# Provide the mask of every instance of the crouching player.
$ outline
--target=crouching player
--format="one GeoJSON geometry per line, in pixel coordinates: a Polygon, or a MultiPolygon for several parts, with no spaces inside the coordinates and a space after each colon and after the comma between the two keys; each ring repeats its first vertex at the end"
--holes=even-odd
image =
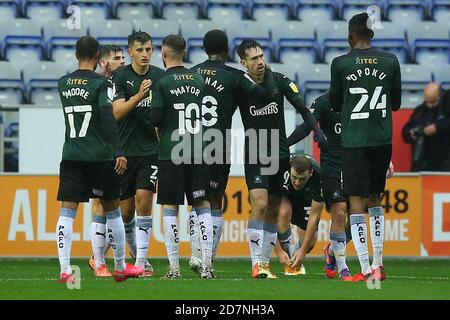
{"type": "Polygon", "coordinates": [[[302,264],[297,263],[299,256],[303,257],[313,249],[317,238],[317,230],[324,204],[322,195],[320,179],[319,166],[315,160],[309,155],[301,155],[293,157],[290,161],[290,168],[289,175],[286,175],[278,222],[278,240],[275,250],[280,261],[284,265],[285,271],[284,275],[294,275],[305,274],[305,269],[302,264]],[[299,240],[297,243],[291,229],[291,223],[297,227],[299,240]]]}

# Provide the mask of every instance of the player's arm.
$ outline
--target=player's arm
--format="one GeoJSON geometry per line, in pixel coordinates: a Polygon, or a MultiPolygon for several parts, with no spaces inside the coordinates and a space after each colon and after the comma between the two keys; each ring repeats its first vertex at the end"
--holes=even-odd
{"type": "Polygon", "coordinates": [[[106,133],[109,144],[112,146],[114,154],[116,161],[115,169],[118,174],[123,174],[127,167],[127,161],[122,150],[118,131],[116,119],[114,118],[112,106],[111,102],[114,97],[115,93],[115,87],[111,79],[104,80],[104,82],[100,90],[99,99],[98,103],[99,107],[102,124],[106,133]]]}
{"type": "Polygon", "coordinates": [[[326,137],[323,132],[319,127],[314,117],[306,106],[304,100],[295,83],[285,76],[281,80],[281,88],[283,93],[286,98],[296,110],[297,112],[301,114],[305,124],[314,131],[314,140],[318,142],[321,149],[327,149],[327,141],[326,137]]]}
{"type": "Polygon", "coordinates": [[[394,81],[393,85],[391,89],[391,107],[393,111],[396,111],[400,109],[401,103],[401,75],[400,66],[397,58],[395,56],[394,72],[395,72],[393,80],[394,81]]]}
{"type": "Polygon", "coordinates": [[[313,249],[312,247],[315,241],[315,236],[318,226],[323,208],[325,202],[318,202],[312,199],[311,209],[305,234],[302,244],[301,249],[297,250],[292,259],[291,267],[296,268],[302,265],[305,258],[308,253],[313,249]]]}
{"type": "Polygon", "coordinates": [[[275,247],[275,252],[281,264],[286,266],[290,266],[290,261],[289,256],[282,248],[279,239],[277,239],[275,247]]]}
{"type": "MultiPolygon", "coordinates": [[[[291,146],[304,139],[309,135],[312,129],[304,122],[294,130],[288,138],[288,145],[291,146]]],[[[312,105],[310,109],[314,117],[317,121],[320,121],[320,108],[315,108],[316,102],[318,100],[315,100],[312,105]]]]}
{"type": "MultiPolygon", "coordinates": [[[[158,82],[153,93],[153,96],[150,108],[150,112],[149,117],[150,121],[155,128],[160,128],[163,126],[164,120],[164,111],[163,106],[164,108],[163,98],[161,90],[160,82],[158,82]]],[[[158,138],[159,136],[160,130],[156,130],[158,138]]]]}
{"type": "Polygon", "coordinates": [[[115,75],[115,80],[117,87],[117,94],[114,100],[113,105],[113,110],[116,120],[120,120],[136,107],[139,103],[141,101],[145,98],[149,91],[151,84],[151,80],[147,79],[142,82],[140,86],[139,92],[133,96],[127,101],[125,99],[125,94],[123,81],[121,76],[115,75]]]}
{"type": "Polygon", "coordinates": [[[341,81],[338,69],[336,58],[332,60],[331,69],[331,76],[330,91],[329,89],[330,95],[330,103],[334,111],[340,112],[342,110],[343,106],[343,90],[341,81]]]}

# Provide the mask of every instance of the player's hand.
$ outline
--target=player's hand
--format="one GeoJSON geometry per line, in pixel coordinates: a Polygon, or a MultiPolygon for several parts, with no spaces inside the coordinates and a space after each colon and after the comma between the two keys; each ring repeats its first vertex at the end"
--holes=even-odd
{"type": "Polygon", "coordinates": [[[138,94],[137,94],[139,101],[144,99],[148,93],[150,89],[152,82],[150,79],[146,79],[141,83],[140,88],[138,94]]]}
{"type": "Polygon", "coordinates": [[[417,139],[416,135],[415,134],[414,130],[410,129],[412,130],[409,130],[410,136],[412,140],[416,141],[417,139]]]}
{"type": "Polygon", "coordinates": [[[120,175],[121,175],[126,171],[127,167],[127,160],[125,157],[121,156],[116,158],[115,168],[114,168],[116,173],[120,175]]]}
{"type": "Polygon", "coordinates": [[[327,138],[323,132],[322,129],[318,128],[314,129],[314,135],[313,137],[315,142],[318,142],[318,145],[319,147],[322,151],[327,149],[328,147],[328,143],[327,138]]]}
{"type": "Polygon", "coordinates": [[[394,166],[392,162],[392,160],[389,165],[389,166],[386,176],[387,178],[391,178],[393,176],[394,172],[394,166]]]}
{"type": "Polygon", "coordinates": [[[424,135],[428,136],[432,136],[436,134],[437,133],[437,129],[435,124],[431,124],[427,126],[424,129],[424,135]]]}
{"type": "Polygon", "coordinates": [[[300,247],[300,249],[296,251],[291,259],[291,268],[298,268],[302,265],[304,260],[306,256],[306,254],[300,247]]]}
{"type": "Polygon", "coordinates": [[[291,262],[288,255],[284,250],[280,250],[281,252],[280,251],[278,255],[279,261],[280,263],[285,266],[290,266],[291,262]]]}

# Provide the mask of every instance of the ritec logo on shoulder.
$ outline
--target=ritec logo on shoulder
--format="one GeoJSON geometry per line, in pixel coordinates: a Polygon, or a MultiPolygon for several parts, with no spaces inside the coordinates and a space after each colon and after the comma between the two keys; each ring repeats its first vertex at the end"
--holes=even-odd
{"type": "Polygon", "coordinates": [[[253,116],[262,116],[266,115],[277,114],[278,112],[278,104],[274,102],[271,102],[271,103],[262,108],[258,109],[256,109],[256,106],[251,106],[249,110],[250,110],[250,114],[253,116]]]}

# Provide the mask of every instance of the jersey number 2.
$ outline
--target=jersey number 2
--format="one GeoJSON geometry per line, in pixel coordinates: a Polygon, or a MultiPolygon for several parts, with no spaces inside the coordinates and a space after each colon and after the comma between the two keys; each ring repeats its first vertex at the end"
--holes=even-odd
{"type": "Polygon", "coordinates": [[[76,138],[77,136],[77,135],[74,122],[74,113],[84,113],[84,118],[79,133],[78,132],[78,137],[84,137],[86,136],[92,114],[92,106],[90,105],[81,105],[77,106],[73,106],[65,107],[64,110],[67,115],[69,124],[70,131],[69,136],[71,138],[76,138]]]}
{"type": "MultiPolygon", "coordinates": [[[[369,99],[368,91],[364,88],[360,87],[356,87],[354,88],[349,88],[350,94],[361,94],[361,98],[357,104],[354,108],[351,115],[351,120],[368,119],[371,113],[367,112],[360,112],[366,104],[369,99]]],[[[369,106],[370,110],[378,109],[382,109],[382,117],[386,117],[386,93],[381,98],[381,102],[378,102],[381,92],[383,88],[382,86],[377,86],[374,91],[372,96],[370,100],[370,104],[369,106]]]]}

